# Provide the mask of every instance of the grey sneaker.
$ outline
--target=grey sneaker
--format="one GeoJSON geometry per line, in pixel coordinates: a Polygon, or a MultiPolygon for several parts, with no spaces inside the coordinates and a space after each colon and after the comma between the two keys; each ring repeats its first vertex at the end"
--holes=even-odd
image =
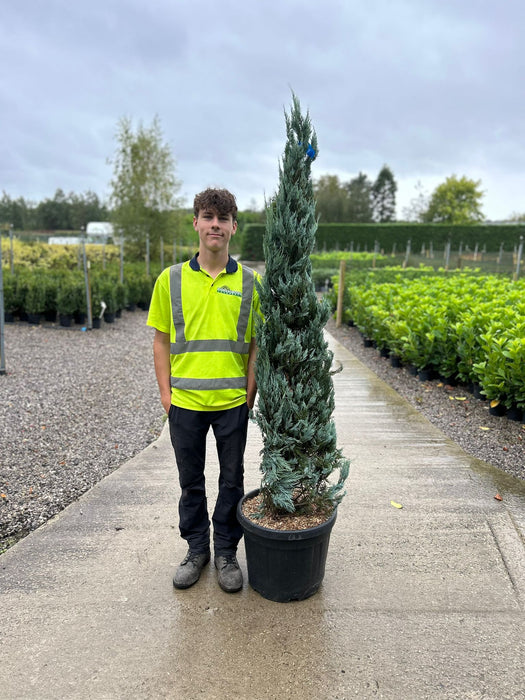
{"type": "Polygon", "coordinates": [[[232,593],[241,590],[243,583],[243,576],[235,555],[231,554],[229,555],[221,555],[215,556],[214,562],[215,566],[218,571],[218,582],[220,586],[225,592],[232,593]]]}
{"type": "Polygon", "coordinates": [[[186,556],[177,569],[173,579],[173,584],[175,588],[182,589],[188,588],[198,581],[203,568],[210,560],[210,553],[196,553],[189,550],[186,556]]]}

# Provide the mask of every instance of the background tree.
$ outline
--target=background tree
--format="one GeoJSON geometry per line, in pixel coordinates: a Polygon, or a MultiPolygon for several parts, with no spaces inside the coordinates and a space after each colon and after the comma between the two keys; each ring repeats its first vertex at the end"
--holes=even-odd
{"type": "Polygon", "coordinates": [[[429,223],[462,224],[478,223],[484,220],[484,216],[481,210],[481,201],[484,193],[480,190],[481,181],[475,181],[465,177],[459,178],[453,175],[436,188],[431,197],[427,211],[423,214],[422,221],[429,223]]]}
{"type": "Polygon", "coordinates": [[[347,195],[347,204],[346,221],[350,223],[371,223],[373,219],[372,185],[366,174],[361,172],[346,185],[347,195]]]}
{"type": "Polygon", "coordinates": [[[409,205],[403,208],[403,214],[404,220],[412,222],[423,222],[424,218],[429,206],[430,198],[429,194],[425,191],[421,181],[418,181],[415,187],[417,193],[416,196],[411,199],[409,205]]]}
{"type": "Polygon", "coordinates": [[[340,181],[338,176],[326,174],[313,183],[314,193],[317,204],[317,214],[322,222],[331,223],[346,221],[348,205],[348,193],[344,186],[340,181]]]}
{"type": "Polygon", "coordinates": [[[67,202],[65,194],[61,188],[57,189],[53,198],[48,198],[39,203],[36,209],[36,218],[37,228],[47,230],[71,230],[72,228],[70,216],[71,212],[67,202]]]}
{"type": "Polygon", "coordinates": [[[385,164],[380,171],[375,181],[372,186],[372,193],[373,215],[374,220],[379,223],[395,221],[396,215],[396,198],[397,184],[390,168],[385,164]]]}
{"type": "Polygon", "coordinates": [[[13,200],[4,190],[0,199],[0,223],[11,224],[15,230],[69,230],[78,231],[90,221],[107,221],[109,217],[109,212],[106,204],[101,201],[96,193],[89,191],[80,195],[71,192],[66,196],[62,189],[57,189],[53,198],[47,198],[38,203],[28,202],[22,197],[13,200]]]}
{"type": "Polygon", "coordinates": [[[33,213],[34,209],[34,205],[28,204],[22,196],[15,200],[11,199],[7,193],[3,191],[0,201],[0,223],[12,225],[15,230],[23,230],[29,228],[33,225],[34,217],[33,213]]]}
{"type": "Polygon", "coordinates": [[[111,219],[117,230],[123,233],[128,251],[134,256],[143,256],[146,248],[146,237],[149,233],[152,256],[157,253],[160,237],[171,241],[176,223],[176,209],[182,204],[176,195],[182,183],[175,178],[175,161],[168,144],[164,143],[159,120],[156,116],[149,128],[140,123],[135,132],[129,118],[123,118],[119,121],[116,138],[118,145],[113,161],[114,175],[111,181],[112,192],[110,201],[113,207],[111,219]]]}
{"type": "Polygon", "coordinates": [[[74,230],[78,230],[93,221],[108,221],[110,217],[108,207],[101,201],[96,193],[89,190],[85,193],[80,195],[70,192],[67,198],[67,202],[70,209],[70,221],[74,230]]]}

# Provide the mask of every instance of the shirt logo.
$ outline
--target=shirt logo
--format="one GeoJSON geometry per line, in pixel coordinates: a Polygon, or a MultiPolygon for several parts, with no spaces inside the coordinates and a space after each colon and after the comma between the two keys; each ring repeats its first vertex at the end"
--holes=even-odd
{"type": "Polygon", "coordinates": [[[223,287],[217,288],[217,292],[219,293],[242,298],[242,292],[238,291],[231,290],[230,288],[226,286],[221,286],[223,287]]]}

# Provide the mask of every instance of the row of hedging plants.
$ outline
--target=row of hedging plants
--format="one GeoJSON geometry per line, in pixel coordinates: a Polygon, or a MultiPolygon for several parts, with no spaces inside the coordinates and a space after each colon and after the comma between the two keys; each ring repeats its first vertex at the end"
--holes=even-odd
{"type": "MultiPolygon", "coordinates": [[[[15,266],[20,267],[41,268],[55,270],[69,269],[82,266],[83,256],[81,244],[74,245],[50,244],[36,241],[25,242],[15,238],[12,243],[13,262],[15,266]]],[[[103,245],[97,244],[85,244],[86,260],[95,268],[118,268],[120,264],[120,247],[112,244],[103,245]]],[[[194,252],[193,248],[189,246],[176,245],[174,250],[172,245],[166,245],[164,249],[164,265],[169,266],[173,260],[179,261],[188,259],[194,252]]],[[[11,243],[5,236],[2,240],[2,254],[4,265],[10,264],[11,258],[11,243]]],[[[160,260],[153,260],[153,266],[160,265],[160,260]]],[[[133,262],[130,257],[129,262],[133,262]]]]}
{"type": "MultiPolygon", "coordinates": [[[[38,322],[42,319],[53,321],[58,317],[74,317],[83,324],[87,313],[86,292],[82,245],[50,245],[46,243],[13,241],[3,238],[2,243],[4,302],[5,315],[8,321],[16,318],[38,322]]],[[[120,250],[118,246],[87,244],[85,248],[89,271],[90,293],[93,318],[99,317],[105,304],[105,318],[110,319],[124,309],[148,308],[155,279],[161,271],[161,260],[151,261],[148,274],[145,261],[133,262],[124,262],[121,275],[120,250]]],[[[193,254],[192,248],[179,246],[176,251],[179,260],[185,260],[193,254]]],[[[170,265],[174,252],[170,248],[165,251],[164,266],[170,265]]]]}
{"type": "MultiPolygon", "coordinates": [[[[82,262],[82,250],[81,245],[69,245],[49,244],[36,241],[25,242],[15,238],[12,243],[14,265],[18,267],[28,267],[35,269],[67,270],[75,266],[80,266],[82,262]]],[[[97,266],[118,264],[120,260],[120,247],[113,245],[107,245],[85,244],[86,256],[91,265],[97,266]]],[[[4,265],[10,260],[11,248],[9,240],[5,237],[2,241],[2,249],[4,265]]]]}
{"type": "MultiPolygon", "coordinates": [[[[429,277],[438,277],[449,278],[461,275],[480,276],[483,272],[478,268],[464,268],[460,270],[447,270],[443,268],[434,269],[431,265],[421,264],[417,267],[409,267],[403,268],[398,265],[381,267],[375,270],[368,267],[356,268],[352,267],[346,271],[345,278],[346,283],[343,295],[343,320],[346,324],[351,322],[350,288],[363,286],[368,287],[375,284],[392,283],[429,277]]],[[[331,284],[327,295],[334,311],[337,303],[339,277],[334,275],[331,280],[331,284]]]]}
{"type": "Polygon", "coordinates": [[[371,339],[379,349],[398,357],[405,364],[414,366],[418,371],[431,370],[447,380],[469,385],[479,385],[480,392],[495,405],[499,403],[509,409],[515,406],[525,411],[525,279],[515,282],[501,277],[477,275],[465,272],[452,274],[411,276],[400,271],[394,280],[378,281],[386,271],[381,270],[376,273],[376,281],[371,284],[369,277],[361,283],[352,282],[347,289],[345,316],[348,321],[356,325],[364,337],[371,339]]]}
{"type": "MultiPolygon", "coordinates": [[[[336,223],[331,224],[319,223],[316,239],[317,250],[373,251],[377,247],[386,254],[390,254],[395,244],[397,252],[406,248],[409,240],[412,250],[419,250],[424,244],[427,248],[432,243],[434,250],[443,250],[450,240],[453,249],[457,249],[461,246],[473,250],[477,244],[480,250],[484,247],[487,252],[498,252],[502,243],[505,250],[512,251],[519,241],[520,235],[525,235],[525,226],[521,224],[486,224],[456,225],[404,223],[362,224],[336,223]]],[[[249,224],[245,227],[242,237],[241,257],[245,260],[264,260],[262,241],[265,228],[263,224],[249,224]]]]}
{"type": "MultiPolygon", "coordinates": [[[[78,268],[54,270],[42,268],[33,270],[23,267],[15,267],[14,274],[4,265],[3,275],[4,291],[4,311],[7,322],[17,318],[37,323],[42,319],[52,322],[58,317],[73,317],[80,323],[84,323],[87,312],[86,285],[83,271],[78,268]]],[[[124,278],[122,283],[117,270],[93,270],[90,275],[90,292],[93,318],[99,317],[103,310],[102,301],[105,305],[105,319],[112,320],[122,309],[148,308],[156,275],[144,273],[144,264],[131,263],[124,266],[124,278]]]]}

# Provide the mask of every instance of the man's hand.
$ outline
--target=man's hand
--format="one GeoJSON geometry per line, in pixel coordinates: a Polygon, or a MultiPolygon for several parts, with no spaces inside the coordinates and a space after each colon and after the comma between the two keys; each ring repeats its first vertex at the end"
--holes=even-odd
{"type": "Polygon", "coordinates": [[[171,391],[169,397],[163,397],[161,394],[161,402],[166,414],[168,414],[171,406],[171,391]]]}

